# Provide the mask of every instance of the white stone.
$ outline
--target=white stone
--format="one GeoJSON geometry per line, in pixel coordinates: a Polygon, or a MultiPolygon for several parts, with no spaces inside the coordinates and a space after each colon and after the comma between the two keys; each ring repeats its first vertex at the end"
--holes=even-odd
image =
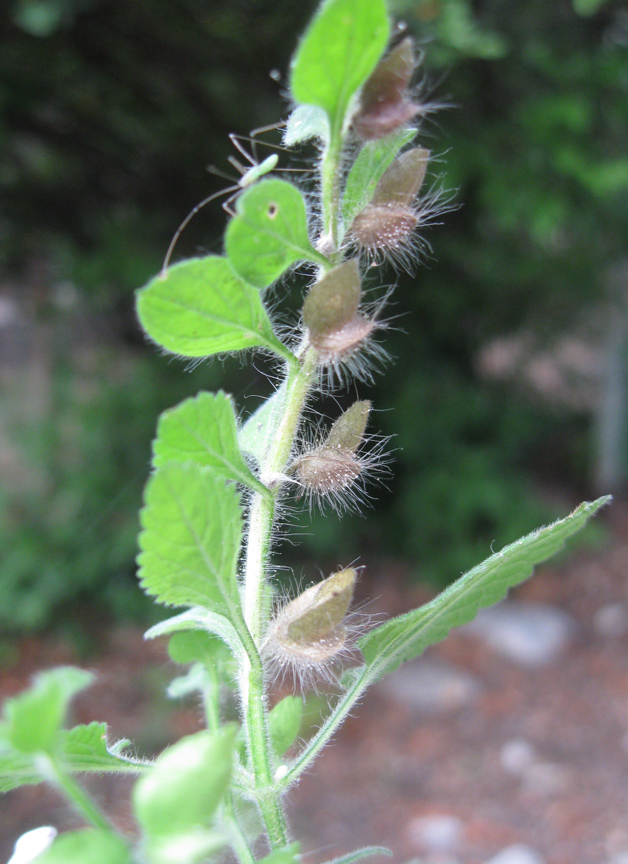
{"type": "Polygon", "coordinates": [[[410,821],[407,829],[411,842],[420,850],[424,852],[437,852],[441,853],[450,852],[456,847],[463,833],[463,823],[457,817],[445,814],[441,815],[436,814],[416,818],[410,821]]]}
{"type": "Polygon", "coordinates": [[[484,864],[545,864],[545,860],[535,849],[523,844],[515,844],[504,849],[484,864]]]}
{"type": "Polygon", "coordinates": [[[563,610],[549,605],[516,601],[507,601],[488,609],[482,610],[475,620],[466,626],[467,631],[478,637],[499,654],[523,666],[530,667],[539,667],[550,663],[558,657],[567,647],[576,628],[575,619],[563,610]]]}
{"type": "Polygon", "coordinates": [[[535,760],[535,751],[531,744],[525,739],[518,738],[509,740],[501,747],[499,756],[501,764],[505,771],[516,776],[520,776],[524,771],[532,765],[535,760]]]}
{"type": "Polygon", "coordinates": [[[15,843],[13,855],[9,860],[8,864],[29,864],[50,847],[57,834],[57,830],[51,826],[43,826],[24,833],[15,843]]]}
{"type": "Polygon", "coordinates": [[[422,658],[406,664],[384,680],[380,686],[395,700],[424,713],[434,713],[459,709],[473,700],[480,693],[481,685],[475,677],[443,661],[422,658]]]}
{"type": "Polygon", "coordinates": [[[616,603],[609,603],[602,606],[595,613],[593,619],[593,625],[597,633],[601,636],[607,638],[620,638],[628,632],[628,610],[624,604],[618,602],[616,603]]]}

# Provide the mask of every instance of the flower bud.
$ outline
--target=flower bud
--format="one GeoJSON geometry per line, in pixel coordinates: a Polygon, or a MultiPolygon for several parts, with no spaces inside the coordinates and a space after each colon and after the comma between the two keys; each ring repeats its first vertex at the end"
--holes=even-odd
{"type": "Polygon", "coordinates": [[[322,365],[335,364],[350,356],[373,331],[375,324],[363,316],[358,312],[361,296],[361,279],[357,259],[350,259],[330,271],[320,280],[314,284],[305,300],[303,310],[303,320],[308,330],[310,344],[319,352],[319,359],[322,365]]]}
{"type": "Polygon", "coordinates": [[[351,235],[359,247],[369,253],[386,252],[403,252],[420,221],[418,213],[412,206],[425,178],[430,152],[422,148],[413,148],[398,156],[384,173],[377,185],[371,203],[354,218],[350,231],[351,235]]]}
{"type": "Polygon", "coordinates": [[[420,110],[420,106],[412,102],[407,93],[415,66],[415,60],[411,38],[406,38],[395,47],[378,65],[364,86],[361,94],[359,111],[353,120],[353,127],[357,135],[364,140],[370,140],[382,138],[410,122],[420,110]]]}
{"type": "Polygon", "coordinates": [[[301,684],[311,684],[318,678],[331,680],[334,661],[341,659],[348,649],[345,621],[353,596],[357,574],[353,568],[347,568],[310,587],[280,608],[271,623],[262,651],[269,657],[271,667],[281,674],[290,671],[301,679],[301,684]]]}
{"type": "Polygon", "coordinates": [[[330,496],[331,503],[339,510],[346,503],[344,495],[361,475],[364,464],[356,452],[362,443],[371,406],[369,401],[358,401],[351,406],[332,426],[326,438],[320,445],[305,452],[292,463],[291,469],[296,479],[310,498],[315,498],[323,505],[325,496],[330,496]]]}

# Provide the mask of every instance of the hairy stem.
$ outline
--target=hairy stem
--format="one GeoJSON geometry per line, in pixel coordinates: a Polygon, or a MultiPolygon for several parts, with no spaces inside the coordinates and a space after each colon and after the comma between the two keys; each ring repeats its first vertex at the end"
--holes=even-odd
{"type": "Polygon", "coordinates": [[[266,570],[279,491],[278,480],[284,473],[289,459],[316,368],[316,352],[307,348],[298,368],[289,367],[286,377],[286,394],[283,413],[261,472],[262,479],[275,491],[272,497],[255,493],[250,508],[249,529],[244,571],[244,616],[250,643],[245,646],[247,652],[240,679],[240,693],[246,725],[248,746],[258,804],[272,848],[286,846],[289,836],[281,801],[273,776],[268,738],[266,696],[263,667],[259,653],[267,621],[268,605],[265,601],[266,581],[266,570]]]}
{"type": "Polygon", "coordinates": [[[112,834],[114,833],[112,826],[97,805],[85,790],[74,781],[53,758],[47,758],[43,773],[48,777],[49,781],[58,788],[83,816],[90,825],[98,830],[112,834]]]}
{"type": "Polygon", "coordinates": [[[328,238],[333,250],[329,257],[335,264],[335,254],[340,242],[339,229],[340,185],[340,160],[342,149],[342,140],[340,135],[334,133],[324,153],[321,168],[323,227],[324,236],[328,238]]]}

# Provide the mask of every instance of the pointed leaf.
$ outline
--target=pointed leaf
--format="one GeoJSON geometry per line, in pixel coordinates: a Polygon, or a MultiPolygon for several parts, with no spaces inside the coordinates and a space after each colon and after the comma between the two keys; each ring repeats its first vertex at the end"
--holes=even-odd
{"type": "Polygon", "coordinates": [[[240,659],[243,655],[243,648],[238,633],[230,621],[225,617],[200,607],[195,607],[180,614],[160,622],[149,629],[145,634],[144,639],[151,639],[186,631],[205,631],[220,638],[229,648],[233,656],[240,659]]]}
{"type": "Polygon", "coordinates": [[[544,561],[559,551],[567,540],[584,526],[588,519],[610,500],[608,496],[589,503],[583,503],[569,516],[547,527],[539,529],[524,537],[495,554],[460,578],[428,604],[384,623],[361,638],[358,644],[363,653],[372,680],[396,669],[400,664],[421,654],[427,646],[443,639],[451,629],[468,622],[475,616],[480,608],[491,605],[504,598],[509,588],[529,578],[535,565],[544,561]]]}
{"type": "Polygon", "coordinates": [[[253,474],[243,458],[238,444],[235,415],[230,397],[221,391],[214,394],[203,392],[162,413],[159,420],[157,436],[153,444],[153,464],[158,467],[168,462],[192,462],[210,467],[216,472],[227,478],[244,484],[267,495],[268,490],[253,474]]]}
{"type": "Polygon", "coordinates": [[[385,49],[389,37],[390,29],[385,0],[327,0],[320,7],[303,37],[293,60],[290,85],[296,103],[320,106],[327,112],[334,135],[339,134],[352,99],[373,71],[385,49]]]}
{"type": "Polygon", "coordinates": [[[153,474],[146,487],[144,508],[141,512],[142,533],[139,538],[141,553],[138,558],[140,580],[145,591],[166,605],[200,605],[233,619],[235,611],[239,609],[239,595],[236,575],[242,530],[238,491],[213,474],[211,470],[192,464],[181,465],[168,463],[153,474]]]}
{"type": "Polygon", "coordinates": [[[274,439],[276,430],[283,416],[287,388],[283,385],[248,418],[239,431],[238,436],[238,442],[242,451],[253,455],[260,466],[264,466],[270,445],[274,439]]]}
{"type": "Polygon", "coordinates": [[[123,840],[118,836],[109,832],[89,830],[81,830],[60,835],[55,839],[51,847],[36,859],[37,864],[131,864],[131,858],[129,850],[123,840]]]}
{"type": "Polygon", "coordinates": [[[289,148],[317,137],[322,143],[327,143],[329,139],[329,123],[327,115],[324,110],[313,105],[299,105],[291,114],[287,122],[282,143],[289,148]]]}
{"type": "Polygon", "coordinates": [[[94,676],[85,670],[69,667],[61,667],[41,673],[35,677],[33,685],[29,689],[6,701],[4,713],[7,722],[5,728],[6,740],[14,750],[27,754],[42,752],[52,754],[57,748],[59,732],[66,715],[69,703],[74,695],[91,684],[94,676]]]}
{"type": "Polygon", "coordinates": [[[416,130],[405,128],[393,134],[382,139],[366,143],[360,151],[348,175],[343,196],[343,217],[346,228],[350,226],[355,216],[365,208],[371,201],[374,195],[377,185],[387,169],[392,163],[402,148],[411,142],[416,134],[416,130]]]}
{"type": "Polygon", "coordinates": [[[303,699],[293,696],[286,696],[272,708],[268,716],[268,724],[270,737],[273,748],[277,756],[283,755],[295,741],[300,731],[303,711],[303,699]]]}
{"type": "Polygon", "coordinates": [[[237,215],[229,224],[226,234],[226,251],[234,269],[244,280],[260,289],[266,288],[294,264],[300,261],[307,260],[328,266],[327,260],[311,246],[308,232],[306,206],[303,197],[297,188],[285,181],[277,179],[267,179],[250,188],[238,198],[236,207],[237,215]]]}
{"type": "Polygon", "coordinates": [[[137,310],[140,321],[150,338],[167,351],[186,357],[196,358],[254,347],[268,348],[285,357],[292,356],[275,335],[258,293],[234,272],[225,257],[210,256],[202,259],[193,259],[177,264],[158,276],[139,292],[137,298],[137,310]]]}
{"type": "Polygon", "coordinates": [[[182,739],[163,753],[149,772],[138,781],[133,792],[134,809],[143,830],[150,838],[181,834],[197,827],[208,827],[213,814],[228,788],[231,774],[236,725],[229,725],[215,732],[201,732],[182,739]]]}

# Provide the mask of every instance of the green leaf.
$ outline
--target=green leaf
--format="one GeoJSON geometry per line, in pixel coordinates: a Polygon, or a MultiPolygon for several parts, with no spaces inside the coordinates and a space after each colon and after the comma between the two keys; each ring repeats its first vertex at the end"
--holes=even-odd
{"type": "Polygon", "coordinates": [[[276,849],[259,861],[259,864],[295,864],[300,858],[300,843],[295,842],[283,848],[276,849]]]}
{"type": "MultiPolygon", "coordinates": [[[[110,745],[107,744],[107,724],[94,722],[87,725],[79,725],[69,730],[59,730],[56,741],[56,757],[68,773],[80,773],[89,772],[139,774],[152,763],[121,754],[129,745],[128,740],[122,740],[110,745]]],[[[13,750],[4,750],[0,745],[0,794],[23,785],[30,785],[44,782],[47,778],[38,770],[37,763],[31,754],[20,753],[13,750]]]]}
{"type": "Polygon", "coordinates": [[[6,740],[16,751],[26,754],[42,752],[52,755],[56,750],[60,728],[65,718],[69,703],[73,696],[92,683],[93,675],[83,670],[72,667],[61,667],[38,674],[35,678],[32,686],[17,696],[6,701],[4,708],[6,740]]]}
{"type": "Polygon", "coordinates": [[[140,580],[145,591],[167,605],[189,606],[200,605],[233,619],[239,609],[239,595],[236,577],[242,530],[238,491],[207,468],[190,463],[183,465],[168,463],[156,471],[149,480],[145,493],[145,505],[141,512],[142,533],[139,538],[140,554],[138,558],[140,580]]]}
{"type": "Polygon", "coordinates": [[[201,393],[162,413],[159,420],[156,439],[153,444],[153,463],[157,468],[168,462],[193,462],[199,465],[211,467],[214,471],[229,479],[234,480],[264,494],[268,494],[268,490],[253,474],[243,458],[238,444],[235,414],[230,397],[221,391],[215,394],[201,393]]]}
{"type": "Polygon", "coordinates": [[[195,607],[187,611],[158,623],[149,629],[145,634],[145,639],[151,639],[186,631],[205,631],[218,637],[228,646],[232,654],[237,658],[243,657],[243,648],[237,631],[228,619],[222,615],[214,613],[201,607],[195,607]]]}
{"type": "Polygon", "coordinates": [[[299,261],[308,260],[329,267],[327,259],[313,248],[309,239],[305,201],[297,188],[285,181],[277,179],[266,179],[251,187],[238,198],[236,206],[236,217],[229,223],[226,234],[226,251],[233,268],[244,280],[260,289],[264,289],[276,280],[291,266],[299,261]]]}
{"type": "Polygon", "coordinates": [[[451,629],[472,620],[480,608],[495,604],[506,595],[508,589],[528,578],[536,565],[546,560],[560,550],[568,539],[582,528],[591,516],[611,500],[608,496],[589,503],[583,503],[569,516],[547,527],[539,529],[524,537],[495,554],[460,578],[428,604],[384,623],[361,638],[358,644],[363,653],[372,680],[396,669],[400,664],[421,654],[426,647],[445,638],[451,629]]]}
{"type": "Polygon", "coordinates": [[[204,864],[209,861],[216,861],[215,853],[222,849],[228,842],[228,838],[224,831],[216,829],[206,830],[198,828],[194,828],[184,833],[164,836],[152,839],[145,847],[145,860],[153,864],[181,864],[182,860],[187,864],[204,864]]]}
{"type": "Polygon", "coordinates": [[[202,259],[193,259],[177,264],[155,278],[137,294],[137,310],[140,321],[150,338],[167,351],[186,357],[196,358],[256,347],[268,348],[283,357],[292,358],[290,353],[275,335],[258,293],[235,273],[225,257],[210,256],[202,259]]]}
{"type": "Polygon", "coordinates": [[[361,149],[350,171],[346,181],[343,198],[343,218],[346,228],[350,226],[355,216],[365,208],[371,201],[378,183],[387,169],[392,163],[402,148],[413,140],[417,130],[404,128],[382,139],[368,142],[361,149]]]}
{"type": "Polygon", "coordinates": [[[296,103],[320,106],[328,113],[334,136],[340,133],[353,97],[368,78],[385,50],[390,35],[390,24],[387,16],[385,0],[328,0],[322,4],[300,42],[292,64],[290,86],[296,103]]]}
{"type": "Polygon", "coordinates": [[[150,771],[139,780],[132,791],[135,811],[143,831],[152,838],[183,834],[197,827],[209,827],[211,818],[229,786],[231,774],[236,725],[229,725],[215,732],[201,732],[182,739],[163,753],[150,771]]]}
{"type": "Polygon", "coordinates": [[[300,730],[303,711],[303,699],[293,696],[286,696],[272,708],[268,716],[269,734],[274,751],[278,757],[282,755],[294,744],[300,730]]]}
{"type": "Polygon", "coordinates": [[[115,834],[102,831],[82,830],[63,834],[57,837],[50,848],[36,859],[37,864],[131,864],[131,859],[129,851],[123,840],[115,834]]]}
{"type": "Polygon", "coordinates": [[[282,142],[284,146],[289,147],[317,138],[324,143],[328,143],[330,132],[328,119],[324,110],[313,105],[299,105],[290,115],[287,122],[282,142]]]}
{"type": "Polygon", "coordinates": [[[275,434],[284,412],[286,393],[286,388],[284,384],[256,410],[246,421],[238,432],[238,442],[241,450],[254,456],[260,466],[265,463],[269,448],[274,439],[275,434]]]}

